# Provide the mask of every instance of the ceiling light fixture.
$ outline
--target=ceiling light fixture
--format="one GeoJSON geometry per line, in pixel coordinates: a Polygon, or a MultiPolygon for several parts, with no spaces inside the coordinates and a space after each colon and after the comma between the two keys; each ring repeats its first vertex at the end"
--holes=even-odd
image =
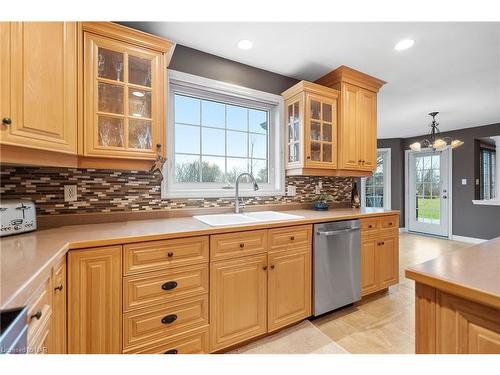
{"type": "Polygon", "coordinates": [[[402,40],[397,43],[396,44],[394,48],[398,51],[402,51],[411,48],[414,44],[414,40],[410,39],[405,39],[403,40],[402,40]]]}
{"type": "Polygon", "coordinates": [[[247,50],[251,49],[253,46],[253,42],[249,40],[243,39],[238,42],[237,45],[240,49],[247,50]]]}
{"type": "Polygon", "coordinates": [[[460,146],[464,144],[464,142],[458,139],[452,140],[451,137],[439,137],[440,130],[438,128],[439,124],[435,118],[439,112],[432,112],[428,114],[432,117],[432,121],[430,125],[431,129],[429,133],[430,137],[419,142],[415,142],[410,145],[410,149],[417,152],[422,150],[422,148],[430,148],[435,151],[441,151],[445,149],[450,145],[452,149],[460,146]]]}

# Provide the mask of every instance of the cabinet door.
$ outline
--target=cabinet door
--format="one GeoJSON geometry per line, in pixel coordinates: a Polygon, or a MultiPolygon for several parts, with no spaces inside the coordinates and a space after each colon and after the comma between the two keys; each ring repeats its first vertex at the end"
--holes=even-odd
{"type": "Polygon", "coordinates": [[[339,128],[339,169],[359,169],[360,162],[359,151],[360,147],[359,140],[360,136],[357,115],[358,117],[358,95],[359,87],[344,83],[342,90],[342,122],[339,128]]]}
{"type": "Polygon", "coordinates": [[[122,246],[110,246],[100,248],[69,251],[68,260],[68,267],[69,271],[68,284],[68,352],[72,354],[84,353],[89,354],[116,354],[122,352],[121,336],[122,328],[122,299],[121,260],[122,246]]]}
{"type": "Polygon", "coordinates": [[[377,254],[378,273],[378,277],[380,285],[380,289],[386,288],[391,285],[397,284],[399,280],[399,255],[398,236],[397,235],[382,235],[377,242],[378,245],[376,250],[377,254]]]}
{"type": "Polygon", "coordinates": [[[57,354],[63,354],[67,353],[67,340],[66,317],[66,302],[67,298],[66,277],[66,257],[54,268],[52,285],[53,293],[53,310],[52,333],[52,353],[57,354]]]}
{"type": "Polygon", "coordinates": [[[376,94],[367,90],[359,89],[358,91],[357,104],[357,118],[359,150],[359,159],[361,162],[359,169],[362,170],[374,170],[376,166],[377,138],[376,107],[376,94]]]}
{"type": "Polygon", "coordinates": [[[126,43],[88,33],[84,33],[84,129],[85,155],[142,159],[152,159],[156,158],[157,144],[162,144],[164,122],[163,109],[164,91],[164,61],[163,54],[143,48],[133,46],[126,43]]]}
{"type": "Polygon", "coordinates": [[[5,144],[76,154],[77,118],[77,29],[76,22],[14,22],[1,24],[1,69],[2,85],[0,97],[0,119],[10,118],[10,125],[0,124],[0,143],[5,144]]]}
{"type": "Polygon", "coordinates": [[[297,95],[286,101],[286,130],[287,138],[286,161],[287,168],[294,168],[303,165],[303,126],[302,128],[303,115],[301,111],[303,100],[303,95],[297,95]]]}
{"type": "Polygon", "coordinates": [[[268,327],[269,331],[275,330],[287,325],[301,320],[311,315],[311,253],[310,248],[306,248],[290,252],[286,250],[269,255],[268,300],[268,327]]]}
{"type": "Polygon", "coordinates": [[[210,281],[210,333],[211,351],[216,351],[253,337],[258,336],[267,332],[267,255],[263,254],[232,260],[215,262],[211,264],[210,281]]]}
{"type": "Polygon", "coordinates": [[[373,239],[369,240],[365,240],[362,242],[361,251],[361,293],[363,296],[374,292],[378,290],[377,267],[377,241],[373,239]]]}
{"type": "Polygon", "coordinates": [[[336,168],[337,162],[337,105],[336,100],[308,93],[306,95],[306,107],[304,123],[305,133],[305,151],[306,157],[305,166],[312,168],[320,168],[331,169],[336,168]]]}

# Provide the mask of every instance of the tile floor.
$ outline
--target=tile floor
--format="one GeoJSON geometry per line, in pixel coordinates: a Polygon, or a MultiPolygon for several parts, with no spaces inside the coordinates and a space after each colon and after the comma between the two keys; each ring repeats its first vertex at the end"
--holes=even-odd
{"type": "Polygon", "coordinates": [[[311,321],[313,327],[303,323],[297,326],[257,341],[237,350],[238,353],[343,353],[342,349],[350,353],[377,354],[383,353],[390,354],[407,354],[414,353],[414,281],[404,278],[404,269],[411,265],[421,263],[461,248],[471,246],[471,244],[406,233],[401,233],[400,238],[400,284],[390,287],[389,292],[368,297],[361,302],[311,321]],[[331,345],[326,339],[327,336],[335,345],[331,345]],[[308,340],[296,339],[300,337],[308,337],[308,340]]]}

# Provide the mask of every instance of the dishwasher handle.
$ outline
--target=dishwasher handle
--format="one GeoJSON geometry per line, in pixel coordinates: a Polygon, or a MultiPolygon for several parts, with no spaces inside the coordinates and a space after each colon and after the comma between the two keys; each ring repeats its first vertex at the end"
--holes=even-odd
{"type": "Polygon", "coordinates": [[[320,235],[328,236],[344,233],[355,231],[359,231],[360,228],[350,228],[348,229],[337,230],[329,231],[317,231],[317,234],[320,235]]]}

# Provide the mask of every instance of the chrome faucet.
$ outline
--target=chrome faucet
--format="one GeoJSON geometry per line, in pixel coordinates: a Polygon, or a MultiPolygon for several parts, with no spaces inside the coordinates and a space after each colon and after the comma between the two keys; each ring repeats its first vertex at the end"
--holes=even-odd
{"type": "Polygon", "coordinates": [[[239,175],[236,179],[235,186],[235,213],[240,213],[239,191],[239,181],[242,176],[249,176],[253,184],[253,188],[255,192],[256,191],[260,188],[259,187],[255,179],[251,174],[244,172],[239,175]]]}

